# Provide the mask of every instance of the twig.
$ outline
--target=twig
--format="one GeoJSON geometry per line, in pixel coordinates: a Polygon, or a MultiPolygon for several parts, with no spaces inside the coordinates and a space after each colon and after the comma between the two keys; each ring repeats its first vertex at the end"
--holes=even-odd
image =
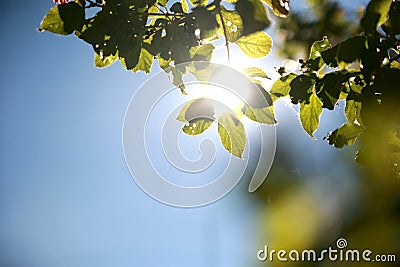
{"type": "Polygon", "coordinates": [[[228,39],[226,26],[225,23],[221,10],[221,9],[218,5],[218,13],[220,17],[223,30],[225,39],[225,44],[227,51],[228,62],[230,65],[230,52],[229,43],[228,39]]]}

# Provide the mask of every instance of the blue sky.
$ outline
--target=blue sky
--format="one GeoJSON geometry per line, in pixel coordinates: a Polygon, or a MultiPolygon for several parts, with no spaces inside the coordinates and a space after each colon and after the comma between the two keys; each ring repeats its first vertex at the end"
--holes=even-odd
{"type": "MultiPolygon", "coordinates": [[[[36,31],[42,18],[52,5],[52,1],[0,1],[0,10],[4,11],[0,19],[3,30],[1,39],[0,108],[0,266],[22,267],[75,266],[248,266],[255,263],[257,230],[255,221],[258,208],[252,201],[253,196],[246,193],[247,181],[242,182],[231,194],[212,205],[194,209],[180,209],[161,204],[143,193],[133,181],[125,164],[121,139],[122,125],[126,108],[134,92],[148,76],[140,73],[134,74],[123,70],[119,63],[102,70],[94,68],[92,47],[73,37],[63,37],[36,31]]],[[[295,124],[300,138],[309,138],[302,132],[295,115],[282,115],[286,119],[286,125],[295,124]]],[[[336,153],[324,143],[325,153],[336,153]]],[[[326,126],[322,126],[320,137],[328,131],[326,126]]],[[[314,150],[321,149],[319,144],[314,150]]]]}

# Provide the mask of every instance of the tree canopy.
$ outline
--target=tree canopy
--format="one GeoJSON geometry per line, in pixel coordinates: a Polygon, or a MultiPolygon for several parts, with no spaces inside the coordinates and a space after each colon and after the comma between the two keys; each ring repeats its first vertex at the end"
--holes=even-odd
{"type": "MultiPolygon", "coordinates": [[[[261,92],[267,105],[259,105],[250,102],[243,105],[242,114],[260,123],[276,124],[273,103],[283,97],[289,97],[291,102],[300,107],[299,115],[303,128],[312,138],[319,125],[323,110],[334,110],[340,100],[346,103],[345,114],[348,122],[325,136],[328,143],[338,148],[354,144],[361,135],[360,148],[356,158],[358,162],[373,166],[385,167],[394,177],[400,177],[400,115],[398,111],[400,66],[400,2],[389,0],[371,0],[360,18],[359,25],[352,28],[353,34],[340,41],[335,31],[344,31],[345,27],[321,29],[319,34],[326,35],[312,43],[307,58],[298,60],[301,66],[296,72],[288,72],[282,67],[277,70],[281,76],[268,91],[263,87],[259,78],[269,78],[265,71],[257,67],[244,70],[254,91],[261,92]]],[[[57,1],[41,22],[40,29],[63,35],[73,34],[93,47],[96,67],[106,67],[119,60],[126,69],[135,72],[141,71],[149,73],[155,60],[165,72],[171,75],[171,81],[186,95],[185,86],[182,78],[187,73],[199,75],[198,61],[209,62],[215,49],[214,42],[223,38],[226,45],[227,57],[231,57],[229,45],[236,44],[247,57],[262,58],[270,53],[273,39],[264,31],[272,24],[270,12],[276,17],[281,17],[279,25],[287,24],[302,29],[312,26],[289,23],[297,18],[289,16],[289,0],[215,0],[211,2],[204,0],[183,0],[176,2],[165,0],[78,0],[73,1],[57,1]],[[179,64],[193,62],[183,67],[179,64]],[[95,12],[87,12],[90,8],[95,12]]],[[[183,108],[177,119],[186,123],[182,130],[189,135],[201,134],[215,121],[212,102],[202,99],[194,99],[183,108]]],[[[235,156],[241,157],[245,146],[246,133],[236,113],[226,113],[218,118],[218,132],[225,148],[235,156]]],[[[338,6],[328,6],[334,15],[338,6]]],[[[302,41],[308,45],[314,35],[302,41]]],[[[293,40],[302,35],[294,35],[293,40]]]]}

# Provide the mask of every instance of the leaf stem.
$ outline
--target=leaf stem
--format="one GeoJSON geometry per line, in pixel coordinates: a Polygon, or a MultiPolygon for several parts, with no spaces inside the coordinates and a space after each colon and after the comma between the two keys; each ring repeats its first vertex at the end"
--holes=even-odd
{"type": "MultiPolygon", "coordinates": [[[[227,50],[228,63],[230,64],[230,50],[229,43],[228,39],[226,26],[225,23],[221,10],[221,9],[218,5],[218,13],[220,17],[223,30],[224,34],[225,41],[225,45],[227,50]]],[[[214,2],[219,1],[217,0],[214,2]]]]}

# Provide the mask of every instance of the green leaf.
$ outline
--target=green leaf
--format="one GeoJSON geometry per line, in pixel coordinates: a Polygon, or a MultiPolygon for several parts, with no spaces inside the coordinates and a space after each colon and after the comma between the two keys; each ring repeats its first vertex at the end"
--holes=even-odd
{"type": "Polygon", "coordinates": [[[190,122],[186,119],[186,113],[189,107],[195,102],[199,100],[200,99],[194,99],[190,101],[185,104],[182,108],[176,119],[179,121],[183,122],[187,124],[190,122]]]}
{"type": "Polygon", "coordinates": [[[215,119],[214,116],[214,112],[213,101],[209,99],[203,98],[194,99],[185,104],[177,117],[177,120],[185,123],[186,125],[182,128],[183,132],[189,135],[197,135],[202,133],[209,128],[215,119]]]}
{"type": "Polygon", "coordinates": [[[141,51],[141,44],[132,40],[128,49],[129,50],[119,50],[119,57],[121,62],[125,69],[130,70],[134,69],[138,63],[141,51]]]}
{"type": "Polygon", "coordinates": [[[191,4],[196,7],[199,6],[203,6],[207,5],[208,1],[209,0],[190,0],[191,4]]]}
{"type": "Polygon", "coordinates": [[[361,20],[361,25],[365,32],[367,33],[371,33],[375,32],[377,27],[385,23],[389,16],[390,7],[392,3],[392,0],[371,0],[366,8],[366,12],[361,20]]]}
{"type": "Polygon", "coordinates": [[[261,31],[270,26],[271,22],[268,16],[267,11],[262,3],[258,0],[238,0],[235,5],[237,11],[240,15],[243,22],[243,35],[248,35],[256,32],[261,31]]]}
{"type": "Polygon", "coordinates": [[[263,86],[257,83],[253,83],[248,87],[249,91],[244,99],[244,102],[252,108],[262,108],[272,106],[272,99],[269,93],[263,87],[263,86]]]}
{"type": "Polygon", "coordinates": [[[341,92],[344,87],[344,83],[348,80],[348,71],[335,71],[337,72],[332,72],[325,75],[317,84],[317,88],[318,96],[323,100],[324,108],[328,108],[329,110],[333,110],[339,98],[341,92]]]}
{"type": "Polygon", "coordinates": [[[300,118],[303,128],[311,137],[315,139],[314,135],[313,135],[317,128],[318,128],[322,111],[322,103],[318,96],[317,96],[315,92],[313,92],[310,97],[309,101],[305,101],[301,102],[300,109],[300,118]]]}
{"type": "Polygon", "coordinates": [[[320,57],[321,57],[321,52],[325,51],[331,48],[332,47],[327,37],[324,37],[323,40],[314,42],[311,48],[309,59],[316,59],[320,57]]]}
{"type": "Polygon", "coordinates": [[[217,21],[216,14],[214,10],[209,10],[205,7],[203,6],[200,6],[193,8],[193,12],[190,14],[195,18],[196,26],[200,29],[200,33],[201,35],[203,31],[207,31],[216,30],[219,26],[219,25],[217,21]]]}
{"type": "Polygon", "coordinates": [[[254,58],[260,58],[264,57],[270,53],[272,45],[272,40],[270,36],[266,33],[261,31],[262,32],[257,32],[250,35],[244,36],[240,38],[236,41],[236,43],[241,50],[249,57],[254,58]]]}
{"type": "Polygon", "coordinates": [[[264,2],[271,7],[275,15],[284,18],[288,16],[290,10],[289,7],[289,0],[282,0],[284,1],[276,0],[263,0],[263,2],[264,2]]]}
{"type": "Polygon", "coordinates": [[[316,83],[316,78],[315,74],[304,74],[297,76],[290,82],[290,86],[291,88],[289,93],[291,100],[293,104],[296,104],[303,101],[308,101],[313,91],[315,83],[316,83]]]}
{"type": "Polygon", "coordinates": [[[117,55],[102,56],[95,52],[95,66],[101,68],[103,68],[111,65],[117,61],[119,57],[118,58],[118,53],[115,54],[117,55]]]}
{"type": "Polygon", "coordinates": [[[215,48],[215,46],[211,44],[206,44],[202,45],[193,47],[189,50],[190,56],[192,61],[210,61],[212,56],[212,54],[215,48]]]}
{"type": "Polygon", "coordinates": [[[245,105],[242,110],[243,114],[244,114],[250,119],[256,122],[264,124],[268,124],[272,125],[277,123],[276,119],[275,118],[273,106],[271,106],[260,108],[253,108],[248,105],[245,105]]]}
{"type": "Polygon", "coordinates": [[[332,48],[321,52],[321,55],[326,65],[327,65],[332,68],[334,68],[338,67],[337,55],[339,46],[337,45],[332,48]]]}
{"type": "Polygon", "coordinates": [[[250,67],[245,69],[241,72],[245,75],[250,78],[258,77],[261,78],[265,78],[270,79],[265,72],[265,71],[260,68],[256,67],[250,67]]]}
{"type": "Polygon", "coordinates": [[[150,73],[152,65],[154,59],[152,54],[147,50],[143,48],[142,47],[137,65],[131,70],[134,72],[141,71],[139,70],[146,72],[146,73],[150,73]]]}
{"type": "Polygon", "coordinates": [[[182,129],[185,134],[190,135],[197,135],[201,134],[205,131],[212,125],[213,121],[214,120],[206,119],[197,119],[190,121],[188,125],[185,125],[182,129]]]}
{"type": "Polygon", "coordinates": [[[218,131],[222,144],[225,148],[227,150],[233,155],[239,158],[243,158],[243,154],[246,144],[246,135],[245,130],[243,125],[237,117],[232,113],[224,113],[219,117],[218,124],[218,131]]]}
{"type": "Polygon", "coordinates": [[[171,71],[171,64],[170,66],[171,60],[166,60],[160,57],[157,57],[160,68],[164,70],[164,71],[168,73],[169,72],[171,71]]]}
{"type": "Polygon", "coordinates": [[[321,56],[322,56],[322,52],[327,50],[331,48],[332,47],[330,43],[327,38],[328,37],[324,37],[323,40],[314,42],[311,48],[309,59],[307,62],[307,66],[312,70],[314,71],[318,71],[323,67],[325,63],[321,56]]]}
{"type": "Polygon", "coordinates": [[[181,0],[182,10],[183,8],[184,13],[187,13],[189,11],[189,7],[187,1],[185,0],[181,0]]]}
{"type": "Polygon", "coordinates": [[[179,68],[174,67],[170,67],[169,69],[171,72],[173,77],[172,81],[174,85],[178,87],[183,95],[187,95],[187,93],[185,90],[185,86],[183,80],[183,72],[178,69],[179,68]]]}
{"type": "Polygon", "coordinates": [[[355,99],[349,99],[346,101],[345,114],[348,121],[348,122],[357,124],[362,125],[361,110],[362,106],[362,102],[354,100],[355,99]]]}
{"type": "Polygon", "coordinates": [[[181,2],[177,2],[175,3],[170,7],[170,11],[174,13],[180,13],[178,14],[184,13],[182,4],[181,2]]]}
{"type": "Polygon", "coordinates": [[[365,37],[363,36],[357,36],[350,38],[343,42],[339,44],[337,58],[339,62],[351,63],[358,59],[361,59],[365,49],[365,37]]]}
{"type": "Polygon", "coordinates": [[[190,103],[190,105],[186,108],[185,115],[185,120],[189,122],[198,119],[206,119],[213,120],[214,118],[214,111],[213,100],[205,98],[199,98],[194,101],[190,103]]]}
{"type": "Polygon", "coordinates": [[[292,80],[297,77],[297,74],[293,73],[291,73],[287,75],[282,77],[275,81],[271,88],[270,93],[272,98],[274,102],[278,99],[289,95],[291,88],[290,83],[291,85],[292,80]]]}
{"type": "MultiPolygon", "coordinates": [[[[226,31],[226,39],[230,42],[234,42],[242,36],[243,32],[243,22],[239,14],[236,10],[228,10],[221,6],[221,12],[226,31]]],[[[217,21],[220,26],[218,29],[218,33],[222,36],[225,34],[222,25],[222,21],[219,15],[216,16],[217,20],[217,21]]]]}
{"type": "Polygon", "coordinates": [[[85,9],[77,3],[71,1],[70,3],[59,5],[52,7],[42,21],[40,27],[41,30],[46,30],[56,34],[67,35],[72,33],[76,30],[81,30],[85,22],[85,9]]]}
{"type": "Polygon", "coordinates": [[[327,138],[329,145],[333,145],[337,148],[341,148],[346,145],[350,145],[354,144],[358,136],[362,133],[363,129],[364,128],[359,125],[354,123],[346,123],[339,128],[333,132],[330,133],[327,138]]]}

